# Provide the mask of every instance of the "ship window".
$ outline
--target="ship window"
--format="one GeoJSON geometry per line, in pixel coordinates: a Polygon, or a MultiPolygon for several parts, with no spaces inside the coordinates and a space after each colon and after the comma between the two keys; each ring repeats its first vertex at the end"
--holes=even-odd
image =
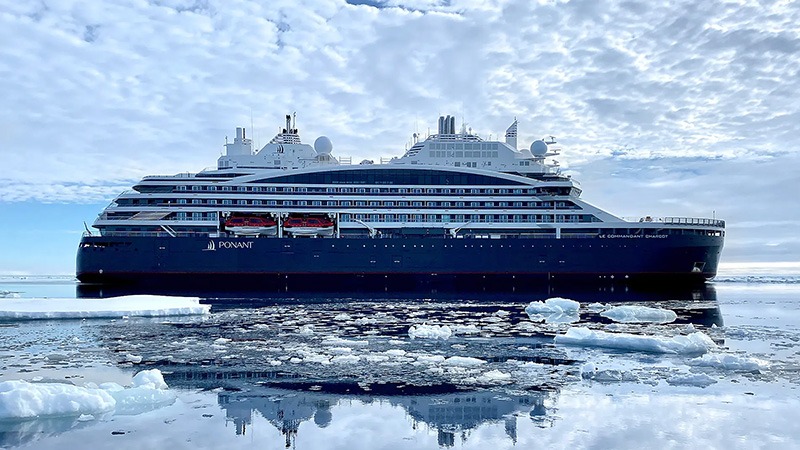
{"type": "Polygon", "coordinates": [[[307,201],[303,200],[301,200],[297,202],[298,206],[307,206],[307,201]]]}
{"type": "Polygon", "coordinates": [[[458,150],[463,150],[463,145],[465,144],[460,143],[456,143],[455,145],[455,149],[458,150]]]}
{"type": "Polygon", "coordinates": [[[247,203],[247,201],[245,200],[241,200],[241,199],[236,202],[240,205],[246,205],[247,203]]]}
{"type": "Polygon", "coordinates": [[[213,199],[211,199],[207,202],[211,205],[213,205],[217,204],[217,200],[213,199]]]}
{"type": "Polygon", "coordinates": [[[366,202],[364,201],[356,201],[355,204],[357,206],[366,206],[366,202]]]}
{"type": "Polygon", "coordinates": [[[199,199],[192,199],[192,204],[200,204],[201,202],[201,200],[199,199]]]}
{"type": "Polygon", "coordinates": [[[230,205],[232,204],[232,200],[228,199],[223,199],[222,202],[223,205],[230,205]]]}
{"type": "Polygon", "coordinates": [[[245,186],[238,186],[237,189],[238,191],[243,192],[247,191],[247,187],[245,186]]]}
{"type": "Polygon", "coordinates": [[[369,204],[369,206],[380,206],[380,202],[376,201],[370,201],[369,204]]]}
{"type": "Polygon", "coordinates": [[[406,207],[408,206],[408,202],[406,201],[400,201],[399,203],[398,201],[398,206],[402,207],[406,207]]]}
{"type": "Polygon", "coordinates": [[[277,201],[275,200],[270,200],[266,203],[270,206],[275,206],[277,205],[277,201]]]}
{"type": "Polygon", "coordinates": [[[352,202],[345,200],[341,202],[341,206],[350,206],[352,202]]]}
{"type": "Polygon", "coordinates": [[[312,206],[321,206],[322,204],[322,202],[318,200],[314,200],[313,202],[312,200],[312,206]]]}
{"type": "Polygon", "coordinates": [[[429,157],[434,157],[436,156],[436,152],[432,150],[430,151],[429,152],[429,157]]]}
{"type": "Polygon", "coordinates": [[[460,158],[464,156],[464,152],[462,151],[456,151],[455,153],[455,157],[460,158]]]}
{"type": "MultiPolygon", "coordinates": [[[[187,203],[187,199],[178,199],[178,204],[185,204],[187,203]]],[[[137,202],[138,204],[138,201],[137,202]]]]}
{"type": "Polygon", "coordinates": [[[336,206],[337,202],[332,200],[328,200],[330,201],[327,201],[327,206],[336,206]]]}
{"type": "Polygon", "coordinates": [[[498,153],[497,151],[493,151],[492,153],[492,157],[496,158],[498,157],[498,153]]]}
{"type": "Polygon", "coordinates": [[[253,200],[252,203],[254,205],[261,205],[262,203],[262,201],[260,200],[253,200]]]}
{"type": "Polygon", "coordinates": [[[283,200],[282,203],[283,206],[290,206],[292,205],[292,201],[290,200],[283,200]]]}
{"type": "Polygon", "coordinates": [[[180,191],[185,191],[187,190],[187,186],[183,185],[179,185],[178,187],[177,185],[177,190],[180,191]]]}
{"type": "Polygon", "coordinates": [[[422,206],[422,202],[420,201],[413,201],[412,204],[413,207],[420,207],[422,206]]]}
{"type": "Polygon", "coordinates": [[[394,206],[394,202],[390,201],[388,201],[383,204],[387,207],[392,207],[394,206]]]}

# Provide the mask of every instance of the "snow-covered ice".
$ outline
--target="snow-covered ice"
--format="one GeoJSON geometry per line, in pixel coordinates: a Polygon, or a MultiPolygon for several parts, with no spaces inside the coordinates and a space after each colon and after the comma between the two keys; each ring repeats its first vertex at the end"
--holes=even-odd
{"type": "Polygon", "coordinates": [[[473,367],[481,365],[486,364],[486,361],[481,359],[470,357],[453,356],[445,359],[441,364],[449,366],[466,367],[473,367]]]}
{"type": "Polygon", "coordinates": [[[408,335],[413,339],[419,338],[436,339],[447,339],[451,337],[453,333],[450,327],[446,325],[441,326],[433,325],[422,324],[418,325],[413,325],[409,328],[408,335]]]}
{"type": "Polygon", "coordinates": [[[757,372],[768,368],[768,363],[759,359],[746,357],[730,354],[725,354],[709,353],[697,358],[690,359],[687,364],[691,366],[702,367],[710,367],[725,370],[744,372],[757,372]]]}
{"type": "Polygon", "coordinates": [[[697,332],[684,336],[680,335],[672,337],[659,336],[637,335],[626,333],[612,333],[594,330],[584,327],[570,327],[565,334],[556,336],[554,341],[558,344],[608,348],[613,349],[659,353],[686,354],[696,354],[705,353],[716,347],[716,345],[705,333],[697,332]]]}
{"type": "Polygon", "coordinates": [[[576,301],[559,297],[554,297],[543,301],[532,302],[524,309],[528,315],[534,315],[536,314],[545,315],[557,313],[577,313],[580,307],[580,303],[576,301]]]}
{"type": "Polygon", "coordinates": [[[118,318],[132,317],[136,316],[145,317],[152,317],[186,315],[199,315],[208,314],[210,310],[210,305],[201,305],[197,297],[179,297],[148,295],[133,295],[104,299],[48,298],[22,298],[4,299],[0,304],[0,319],[11,320],[50,319],[118,318]]]}
{"type": "Polygon", "coordinates": [[[655,308],[642,306],[628,305],[622,306],[615,306],[599,314],[602,316],[618,322],[629,323],[671,323],[677,319],[677,315],[674,311],[667,309],[655,308]]]}
{"type": "Polygon", "coordinates": [[[707,374],[699,373],[696,374],[692,373],[690,374],[686,374],[676,375],[667,379],[667,384],[678,386],[685,386],[706,387],[718,382],[707,374]]]}
{"type": "Polygon", "coordinates": [[[0,419],[29,419],[41,417],[75,417],[104,414],[113,411],[118,414],[135,413],[140,410],[148,409],[174,401],[176,397],[168,388],[160,371],[155,369],[140,372],[132,378],[132,386],[127,388],[115,383],[104,383],[99,386],[91,383],[84,387],[61,383],[32,383],[21,380],[0,382],[0,419]]]}

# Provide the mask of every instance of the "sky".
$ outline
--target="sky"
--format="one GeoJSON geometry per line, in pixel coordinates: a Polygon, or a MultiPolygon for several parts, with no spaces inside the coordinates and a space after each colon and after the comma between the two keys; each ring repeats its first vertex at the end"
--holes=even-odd
{"type": "Polygon", "coordinates": [[[564,171],[582,183],[583,199],[622,217],[659,216],[717,217],[728,222],[723,263],[800,262],[800,200],[800,155],[800,5],[791,1],[697,1],[365,0],[122,0],[111,2],[57,0],[0,0],[0,223],[0,274],[71,274],[80,233],[113,198],[145,175],[193,172],[215,165],[226,139],[241,125],[261,147],[277,132],[285,114],[296,113],[301,136],[308,144],[322,134],[332,139],[335,156],[351,156],[354,161],[402,155],[413,134],[436,130],[438,116],[450,114],[485,139],[499,137],[516,116],[521,149],[542,136],[555,135],[563,149],[558,159],[564,171]]]}

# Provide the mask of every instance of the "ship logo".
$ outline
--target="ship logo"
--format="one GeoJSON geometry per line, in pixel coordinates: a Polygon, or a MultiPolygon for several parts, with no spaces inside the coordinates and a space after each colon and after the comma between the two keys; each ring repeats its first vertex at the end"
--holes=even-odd
{"type": "Polygon", "coordinates": [[[203,251],[216,251],[216,247],[213,240],[209,240],[207,248],[203,249],[203,251]]]}

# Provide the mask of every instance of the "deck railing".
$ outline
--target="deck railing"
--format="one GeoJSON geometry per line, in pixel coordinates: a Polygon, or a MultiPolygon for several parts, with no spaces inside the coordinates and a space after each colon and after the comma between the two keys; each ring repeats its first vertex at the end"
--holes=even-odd
{"type": "Polygon", "coordinates": [[[645,216],[636,218],[625,217],[624,219],[631,222],[652,223],[656,223],[668,225],[688,225],[709,226],[723,228],[725,227],[725,221],[718,219],[683,217],[659,217],[645,216]]]}

